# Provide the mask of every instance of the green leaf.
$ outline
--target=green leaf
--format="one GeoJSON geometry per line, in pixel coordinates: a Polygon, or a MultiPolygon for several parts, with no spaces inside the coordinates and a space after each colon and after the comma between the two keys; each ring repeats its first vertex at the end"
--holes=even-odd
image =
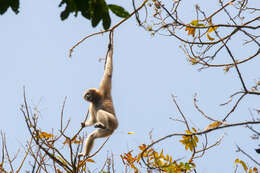
{"type": "Polygon", "coordinates": [[[96,1],[98,2],[93,2],[91,10],[92,10],[91,13],[91,17],[92,27],[96,27],[103,17],[103,14],[104,10],[103,12],[105,5],[106,5],[104,1],[96,1]]]}
{"type": "Polygon", "coordinates": [[[103,22],[102,25],[103,23],[103,27],[105,30],[109,29],[109,28],[111,24],[111,20],[108,10],[108,8],[104,14],[103,18],[103,22]]]}
{"type": "Polygon", "coordinates": [[[88,0],[75,0],[76,8],[77,6],[78,11],[81,11],[82,16],[88,19],[92,18],[91,17],[90,12],[90,1],[88,0]]]}
{"type": "Polygon", "coordinates": [[[123,7],[113,4],[109,4],[108,6],[111,11],[116,15],[119,17],[125,18],[129,16],[129,14],[123,7]]]}
{"type": "Polygon", "coordinates": [[[5,13],[9,7],[10,5],[10,4],[9,0],[1,0],[0,3],[0,13],[1,15],[5,13]]]}
{"type": "Polygon", "coordinates": [[[12,0],[10,5],[13,11],[17,14],[19,13],[19,9],[18,11],[19,7],[19,0],[12,0]]]}
{"type": "Polygon", "coordinates": [[[60,14],[61,20],[63,20],[67,19],[70,13],[70,10],[66,7],[64,11],[60,14]]]}

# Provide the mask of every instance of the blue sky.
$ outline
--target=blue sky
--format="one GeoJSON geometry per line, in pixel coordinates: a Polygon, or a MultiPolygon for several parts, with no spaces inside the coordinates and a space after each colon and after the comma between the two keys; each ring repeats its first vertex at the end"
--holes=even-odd
{"type": "MultiPolygon", "coordinates": [[[[0,106],[0,129],[6,133],[9,151],[14,155],[18,148],[25,144],[25,139],[29,139],[29,134],[22,115],[19,109],[23,101],[23,86],[26,86],[27,96],[31,106],[37,106],[40,112],[40,126],[48,130],[59,128],[59,117],[64,97],[67,96],[67,101],[65,109],[65,119],[72,119],[67,133],[72,134],[78,130],[88,108],[88,103],[83,100],[82,95],[87,88],[97,87],[103,73],[103,63],[97,60],[104,57],[107,50],[108,38],[106,34],[90,38],[75,49],[72,58],[68,57],[69,49],[84,36],[102,29],[100,25],[96,28],[91,28],[90,22],[81,17],[75,18],[71,15],[66,21],[61,21],[59,17],[62,8],[58,8],[58,2],[49,0],[45,1],[22,1],[19,16],[9,10],[5,15],[0,17],[1,28],[0,37],[1,56],[0,71],[0,106]]],[[[193,123],[196,128],[204,129],[210,122],[204,119],[195,109],[193,105],[193,94],[198,93],[199,105],[210,115],[217,119],[223,118],[223,114],[231,109],[231,105],[219,108],[219,104],[226,102],[229,96],[241,88],[240,82],[233,69],[228,73],[224,73],[223,69],[207,69],[199,72],[197,67],[190,65],[179,46],[181,43],[174,38],[161,36],[152,36],[142,28],[138,27],[136,22],[133,18],[118,28],[114,35],[114,65],[113,88],[112,92],[116,111],[120,124],[118,129],[98,155],[93,158],[97,163],[91,168],[100,167],[104,162],[108,151],[114,153],[117,168],[123,171],[119,155],[132,149],[144,143],[149,143],[149,132],[153,129],[153,138],[157,139],[171,133],[184,131],[184,125],[173,121],[168,118],[181,118],[171,99],[171,93],[177,96],[177,101],[185,114],[193,123]],[[128,131],[136,133],[128,136],[128,131]]],[[[242,159],[247,160],[244,156],[237,154],[235,145],[237,144],[254,156],[259,157],[253,153],[258,142],[250,140],[250,132],[243,127],[209,133],[209,143],[213,143],[226,132],[221,144],[205,154],[204,158],[196,160],[198,171],[202,173],[223,171],[230,172],[234,170],[234,160],[238,156],[242,159]]],[[[259,108],[259,99],[255,96],[249,96],[243,100],[229,122],[236,122],[251,119],[248,109],[259,108]]],[[[178,142],[179,138],[170,138],[155,147],[160,150],[162,146],[165,151],[177,158],[189,158],[189,153],[185,152],[183,146],[178,142]]],[[[260,77],[259,66],[260,62],[258,58],[253,61],[240,66],[241,71],[248,86],[252,86],[260,77]]],[[[192,6],[191,4],[183,14],[186,23],[190,22],[192,6]]],[[[201,6],[213,11],[219,7],[210,5],[207,1],[194,1],[194,3],[205,3],[201,6]]],[[[120,2],[127,10],[132,11],[131,2],[120,2]]],[[[234,45],[237,55],[245,53],[234,45]]],[[[84,128],[87,133],[92,132],[94,128],[84,128]]],[[[95,143],[100,146],[104,140],[100,139],[95,143]]],[[[113,24],[120,19],[113,16],[113,24]]],[[[256,5],[260,6],[260,1],[253,1],[256,5]]],[[[224,58],[229,58],[226,54],[222,54],[224,58]]]]}

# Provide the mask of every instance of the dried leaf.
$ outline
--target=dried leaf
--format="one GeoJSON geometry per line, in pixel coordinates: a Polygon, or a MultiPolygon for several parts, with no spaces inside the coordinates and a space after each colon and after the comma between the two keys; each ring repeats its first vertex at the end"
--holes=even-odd
{"type": "Polygon", "coordinates": [[[68,138],[67,137],[63,143],[65,145],[70,143],[70,139],[68,138]]]}
{"type": "Polygon", "coordinates": [[[55,135],[44,132],[40,132],[38,136],[35,137],[38,138],[44,138],[47,139],[55,137],[53,136],[55,135]]]}
{"type": "Polygon", "coordinates": [[[209,33],[208,31],[206,35],[207,37],[210,41],[212,41],[216,38],[211,37],[209,34],[209,33]]]}
{"type": "Polygon", "coordinates": [[[247,172],[248,168],[244,161],[240,160],[240,163],[243,167],[245,172],[247,172]]]}
{"type": "Polygon", "coordinates": [[[135,132],[128,132],[128,134],[135,134],[135,132]]]}
{"type": "Polygon", "coordinates": [[[89,158],[89,159],[86,160],[86,162],[96,163],[95,162],[95,161],[89,158]]]}
{"type": "Polygon", "coordinates": [[[219,27],[216,26],[214,27],[210,27],[208,31],[207,32],[209,33],[214,31],[219,27]]]}
{"type": "Polygon", "coordinates": [[[236,164],[241,164],[245,172],[249,171],[248,170],[248,168],[244,161],[240,160],[237,158],[235,161],[236,164]]]}
{"type": "Polygon", "coordinates": [[[195,28],[194,28],[187,26],[185,29],[185,31],[188,31],[188,35],[192,35],[194,38],[195,34],[195,28]]]}
{"type": "Polygon", "coordinates": [[[204,131],[208,130],[219,127],[222,123],[222,122],[217,121],[207,126],[204,130],[204,131]]]}

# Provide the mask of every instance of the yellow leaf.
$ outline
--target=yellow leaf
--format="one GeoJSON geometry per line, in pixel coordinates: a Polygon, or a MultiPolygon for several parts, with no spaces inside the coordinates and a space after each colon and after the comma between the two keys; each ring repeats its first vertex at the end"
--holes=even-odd
{"type": "Polygon", "coordinates": [[[188,35],[192,35],[194,38],[195,34],[195,28],[194,28],[187,26],[185,29],[185,31],[188,31],[188,35]]]}
{"type": "Polygon", "coordinates": [[[69,138],[66,138],[64,142],[63,143],[64,145],[69,144],[70,140],[69,138]]]}
{"type": "Polygon", "coordinates": [[[186,130],[185,133],[188,134],[192,134],[192,132],[188,130],[186,130]]]}
{"type": "Polygon", "coordinates": [[[230,70],[231,66],[226,66],[224,69],[225,72],[228,72],[230,70]]]}
{"type": "Polygon", "coordinates": [[[169,162],[172,163],[172,156],[170,156],[170,158],[169,162]]]}
{"type": "Polygon", "coordinates": [[[198,137],[196,136],[194,136],[194,139],[196,143],[199,141],[198,137]]]}
{"type": "Polygon", "coordinates": [[[193,58],[189,58],[188,61],[193,65],[197,64],[199,61],[197,59],[193,58]]]}
{"type": "Polygon", "coordinates": [[[77,144],[79,144],[83,142],[80,140],[73,140],[72,143],[77,144]]]}
{"type": "Polygon", "coordinates": [[[169,155],[167,153],[166,158],[166,159],[164,160],[169,161],[169,155]]]}
{"type": "Polygon", "coordinates": [[[243,167],[244,171],[247,172],[248,168],[244,161],[240,160],[237,158],[235,161],[236,164],[240,163],[243,167]]]}
{"type": "Polygon", "coordinates": [[[135,134],[135,132],[128,132],[128,134],[135,134]]]}
{"type": "Polygon", "coordinates": [[[260,85],[260,81],[259,82],[258,80],[257,85],[260,85]]]}
{"type": "Polygon", "coordinates": [[[159,167],[162,167],[164,164],[164,160],[160,158],[158,161],[159,167]]]}
{"type": "Polygon", "coordinates": [[[248,168],[244,161],[240,160],[240,162],[243,167],[245,172],[247,172],[248,168]]]}
{"type": "Polygon", "coordinates": [[[138,147],[141,151],[142,151],[146,149],[146,145],[144,144],[143,144],[138,147]]]}
{"type": "Polygon", "coordinates": [[[54,137],[54,136],[55,135],[44,132],[40,132],[38,136],[35,137],[40,138],[44,138],[48,139],[54,137]]]}
{"type": "Polygon", "coordinates": [[[95,161],[89,158],[89,159],[86,160],[86,162],[96,163],[95,162],[95,161]]]}
{"type": "Polygon", "coordinates": [[[193,126],[192,129],[194,132],[198,132],[197,131],[193,126]]]}
{"type": "Polygon", "coordinates": [[[164,158],[163,151],[163,149],[162,149],[159,157],[162,158],[164,158]]]}
{"type": "Polygon", "coordinates": [[[139,163],[141,158],[141,154],[142,153],[138,154],[137,161],[139,163]]]}
{"type": "Polygon", "coordinates": [[[237,158],[236,157],[235,163],[240,163],[240,160],[237,158]]]}
{"type": "Polygon", "coordinates": [[[206,35],[209,40],[212,41],[215,39],[213,38],[209,35],[209,33],[208,31],[206,35]]]}
{"type": "Polygon", "coordinates": [[[248,172],[249,173],[253,173],[251,172],[253,171],[251,167],[248,172]]]}
{"type": "Polygon", "coordinates": [[[160,157],[159,156],[157,152],[154,152],[154,157],[156,158],[160,157]]]}
{"type": "Polygon", "coordinates": [[[214,27],[210,27],[208,31],[207,32],[209,33],[214,31],[219,27],[216,26],[214,27]]]}
{"type": "Polygon", "coordinates": [[[197,26],[198,24],[198,20],[193,20],[190,24],[194,26],[197,26]]]}
{"type": "Polygon", "coordinates": [[[255,166],[253,169],[254,173],[258,173],[258,170],[255,166]]]}
{"type": "Polygon", "coordinates": [[[219,127],[222,123],[222,122],[217,121],[207,126],[204,130],[204,131],[208,130],[219,127]]]}

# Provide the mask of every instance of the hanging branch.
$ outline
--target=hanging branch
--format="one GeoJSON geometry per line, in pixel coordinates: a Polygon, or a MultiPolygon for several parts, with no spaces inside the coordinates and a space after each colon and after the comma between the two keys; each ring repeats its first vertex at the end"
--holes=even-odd
{"type": "Polygon", "coordinates": [[[72,47],[69,51],[69,57],[72,57],[72,54],[73,50],[87,39],[93,36],[98,35],[109,32],[111,33],[112,32],[118,27],[125,22],[141,9],[143,8],[148,0],[144,0],[142,4],[130,14],[130,15],[119,22],[112,27],[110,29],[98,32],[88,35],[81,40],[72,47]]]}

